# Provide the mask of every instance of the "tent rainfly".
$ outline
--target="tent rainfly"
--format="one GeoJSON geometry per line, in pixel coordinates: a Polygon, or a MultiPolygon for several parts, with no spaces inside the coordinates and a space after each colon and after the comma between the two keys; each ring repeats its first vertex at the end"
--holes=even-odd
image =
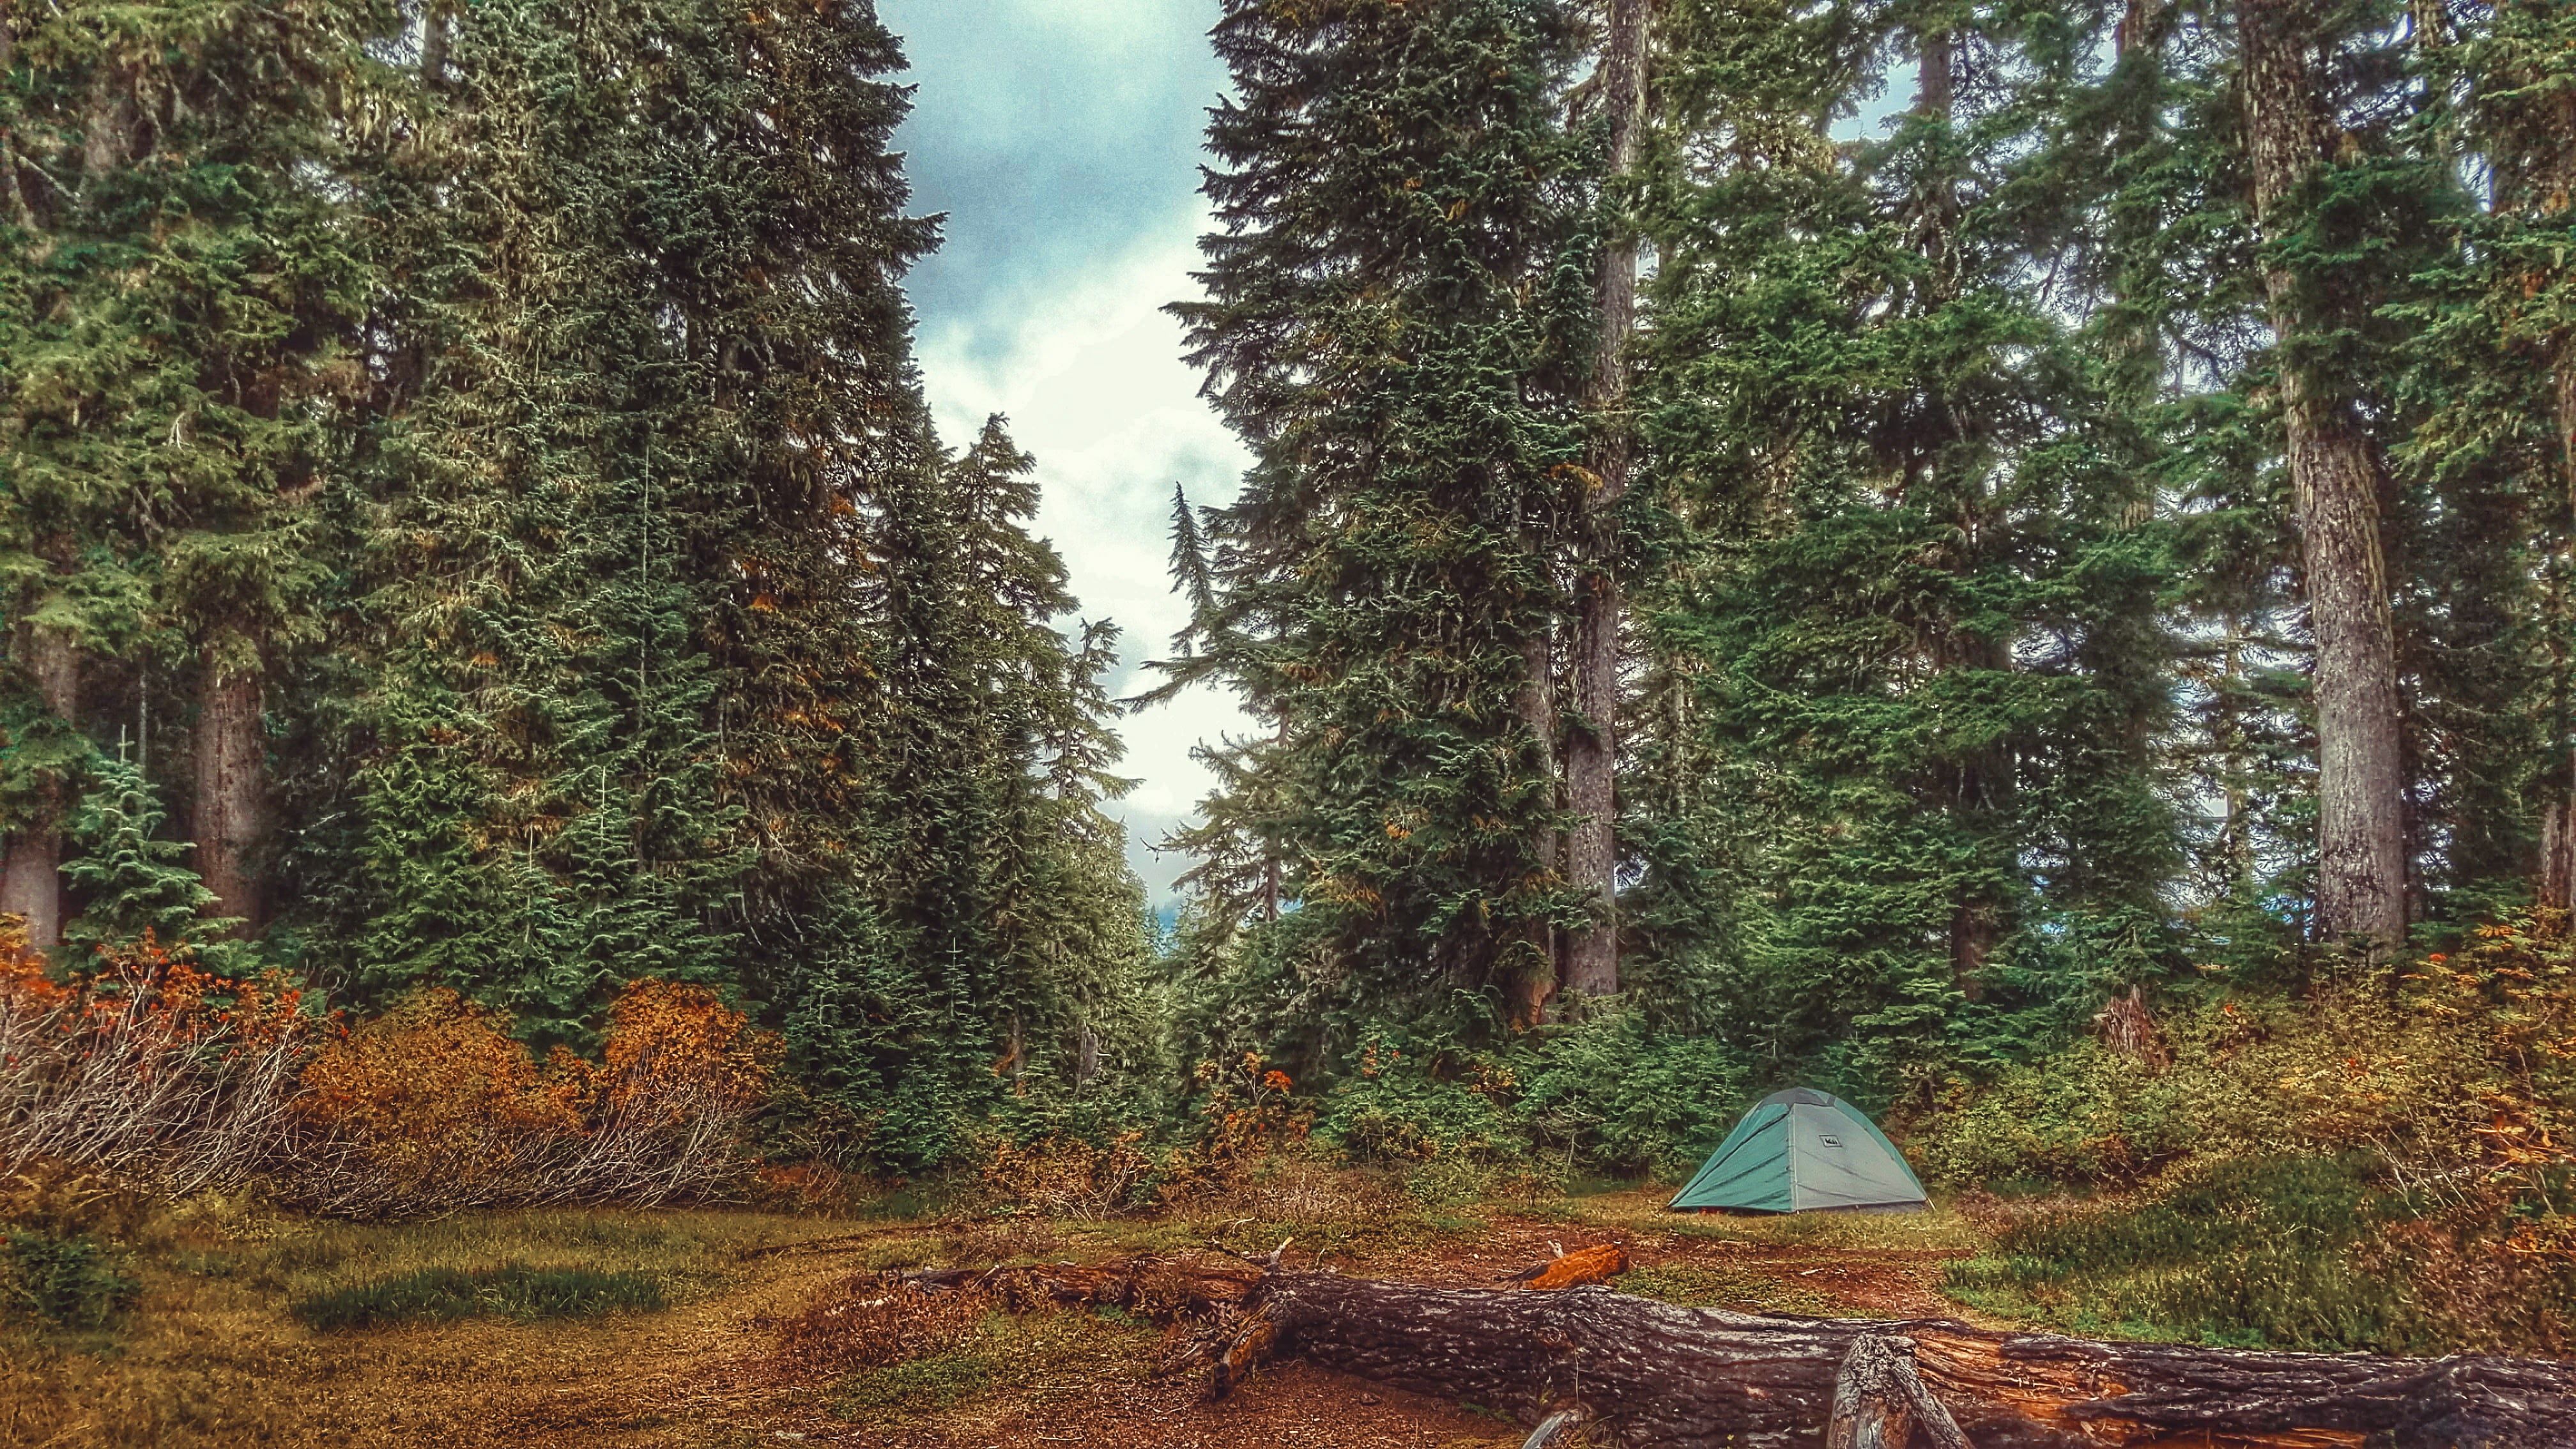
{"type": "Polygon", "coordinates": [[[1897,1149],[1861,1111],[1829,1093],[1798,1087],[1770,1095],[1754,1106],[1668,1207],[1770,1213],[1827,1210],[1903,1212],[1927,1208],[1925,1192],[1897,1149]]]}

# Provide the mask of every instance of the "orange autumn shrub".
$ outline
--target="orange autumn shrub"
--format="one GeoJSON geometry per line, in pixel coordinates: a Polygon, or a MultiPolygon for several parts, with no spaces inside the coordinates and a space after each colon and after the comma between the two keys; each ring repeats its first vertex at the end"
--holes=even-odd
{"type": "Polygon", "coordinates": [[[612,1008],[611,1025],[603,1047],[605,1104],[611,1113],[630,1113],[668,1126],[696,1112],[748,1113],[765,1100],[784,1050],[777,1036],[750,1028],[746,1015],[725,1006],[718,995],[704,986],[646,978],[630,984],[612,1008]]]}
{"type": "Polygon", "coordinates": [[[1101,1219],[1138,1206],[1157,1166],[1141,1145],[1144,1133],[1130,1130],[1099,1144],[1075,1136],[1050,1136],[1030,1144],[1003,1138],[989,1144],[979,1175],[983,1193],[997,1211],[1013,1215],[1101,1219]]]}
{"type": "Polygon", "coordinates": [[[343,1029],[304,1066],[296,1112],[304,1137],[287,1182],[291,1195],[318,1209],[372,1217],[513,1200],[546,1175],[565,1142],[582,1134],[587,1077],[554,1062],[542,1067],[508,1031],[509,1019],[441,987],[421,991],[381,1018],[343,1029]]]}
{"type": "Polygon", "coordinates": [[[781,1047],[706,988],[652,980],[632,983],[614,1004],[600,1063],[557,1048],[541,1060],[510,1034],[508,1018],[443,989],[424,990],[382,1017],[358,1023],[317,1015],[301,991],[276,976],[229,980],[152,941],[100,953],[92,968],[62,973],[25,945],[10,917],[0,917],[0,1179],[30,1162],[101,1171],[165,1197],[262,1180],[280,1199],[314,1211],[378,1218],[486,1205],[616,1201],[642,1205],[729,1195],[748,1184],[747,1125],[768,1099],[781,1047]]]}
{"type": "Polygon", "coordinates": [[[13,920],[0,934],[0,1165],[49,1160],[105,1170],[173,1195],[240,1183],[280,1154],[290,1128],[296,1069],[313,1032],[302,993],[274,975],[248,982],[217,977],[151,939],[100,954],[92,967],[56,978],[41,955],[27,948],[13,920]]]}
{"type": "Polygon", "coordinates": [[[614,1201],[640,1205],[724,1195],[746,1176],[743,1131],[767,1094],[778,1045],[704,987],[648,980],[631,984],[615,1005],[601,1065],[557,1047],[541,1062],[509,1032],[509,1018],[439,987],[421,992],[385,1016],[346,1031],[323,1046],[304,1070],[297,1113],[307,1133],[286,1186],[291,1196],[317,1210],[360,1216],[400,1216],[475,1206],[614,1201]]]}
{"type": "Polygon", "coordinates": [[[603,1045],[603,1065],[592,1078],[595,1121],[575,1175],[589,1192],[640,1204],[735,1195],[749,1186],[751,1163],[743,1144],[753,1118],[769,1098],[785,1049],[777,1035],[757,1029],[706,986],[646,978],[630,983],[612,1009],[610,1028],[603,1045]]]}

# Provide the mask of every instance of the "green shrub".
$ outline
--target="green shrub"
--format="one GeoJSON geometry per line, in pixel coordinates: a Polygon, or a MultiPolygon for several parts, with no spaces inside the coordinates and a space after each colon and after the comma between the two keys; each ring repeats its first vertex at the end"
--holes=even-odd
{"type": "Polygon", "coordinates": [[[2195,1145],[2193,1088],[2208,1086],[2189,1073],[2157,1074],[2138,1062],[2085,1041],[2041,1062],[2011,1068],[1980,1089],[1955,1089],[1936,1111],[1906,1125],[1916,1166],[1928,1180],[1958,1184],[2097,1183],[2130,1180],[2185,1153],[2195,1145]]]}
{"type": "Polygon", "coordinates": [[[1506,1108],[1517,1086],[1509,1067],[1487,1056],[1465,1052],[1390,1029],[1374,1029],[1364,1036],[1350,1071],[1335,1083],[1314,1126],[1315,1136],[1359,1159],[1380,1162],[1427,1162],[1443,1156],[1486,1160],[1516,1155],[1520,1142],[1506,1108]]]}
{"type": "Polygon", "coordinates": [[[126,1271],[124,1253],[87,1235],[60,1235],[22,1226],[0,1234],[0,1298],[14,1314],[50,1328],[92,1330],[107,1327],[133,1307],[140,1295],[140,1282],[126,1271]]]}
{"type": "Polygon", "coordinates": [[[2354,971],[2296,999],[2239,994],[2196,1004],[2167,1002],[2164,1028],[2173,1061],[2161,1068],[2115,1055],[2090,1042],[1978,1079],[1955,1079],[1899,1125],[1927,1176],[1954,1184],[2033,1176],[2073,1185],[2139,1180],[2189,1161],[2371,1151],[2425,1178],[2517,1177],[2564,1154],[2554,1145],[2576,1139],[2576,941],[2564,912],[2540,912],[2525,920],[2479,927],[2458,948],[2401,966],[2354,971]]]}
{"type": "Polygon", "coordinates": [[[640,1273],[603,1273],[577,1269],[541,1269],[515,1263],[487,1269],[434,1268],[368,1282],[299,1300],[291,1308],[296,1317],[317,1331],[352,1329],[415,1321],[445,1321],[481,1316],[502,1316],[525,1319],[590,1315],[622,1310],[655,1310],[665,1305],[665,1293],[659,1278],[640,1273]]]}
{"type": "Polygon", "coordinates": [[[1524,1049],[1515,1062],[1521,1086],[1516,1113],[1539,1143],[1566,1151],[1575,1164],[1597,1170],[1624,1173],[1642,1171],[1671,1181],[1686,1177],[1715,1150],[1746,1106],[1748,1071],[1739,1053],[1712,1038],[1652,1033],[1634,1013],[1580,1023],[1524,1049]]]}
{"type": "MultiPolygon", "coordinates": [[[[1544,1030],[1499,1053],[1471,1052],[1383,1029],[1364,1036],[1357,1057],[1326,1098],[1315,1133],[1358,1159],[1383,1162],[1537,1166],[1556,1178],[1582,1171],[1683,1176],[1716,1148],[1745,1105],[1747,1070],[1735,1052],[1713,1039],[1656,1034],[1631,1013],[1544,1030]]],[[[1445,1183],[1457,1179],[1464,1167],[1428,1175],[1445,1183]]]]}

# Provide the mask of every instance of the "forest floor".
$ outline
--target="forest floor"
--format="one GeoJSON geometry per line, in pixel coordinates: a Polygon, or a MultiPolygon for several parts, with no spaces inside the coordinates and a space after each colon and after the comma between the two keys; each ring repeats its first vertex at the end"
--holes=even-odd
{"type": "Polygon", "coordinates": [[[1987,1240],[1978,1223],[1952,1210],[1902,1217],[1713,1218],[1662,1213],[1662,1193],[1642,1191],[1425,1208],[1320,1171],[1239,1198],[1145,1219],[1050,1223],[952,1213],[938,1219],[837,1219],[726,1212],[545,1212],[468,1214],[431,1223],[375,1226],[250,1217],[165,1223],[136,1256],[144,1297],[120,1327],[103,1335],[0,1338],[0,1446],[397,1445],[629,1446],[668,1449],[808,1443],[949,1449],[1082,1443],[1201,1448],[1518,1445],[1522,1433],[1501,1416],[1288,1363],[1221,1403],[1202,1403],[1194,1380],[1153,1375],[1160,1334],[1111,1310],[989,1317],[971,1349],[860,1372],[813,1368],[785,1349],[780,1326],[854,1278],[893,1267],[1100,1259],[1190,1249],[1216,1236],[1261,1252],[1289,1237],[1288,1262],[1324,1262],[1351,1273],[1478,1286],[1576,1247],[1618,1241],[1635,1263],[1619,1287],[1680,1302],[1799,1314],[1972,1316],[1938,1291],[1945,1266],[1987,1240]],[[294,1311],[323,1297],[440,1269],[487,1270],[505,1263],[647,1277],[661,1286],[668,1306],[573,1318],[484,1317],[320,1332],[294,1311]]]}

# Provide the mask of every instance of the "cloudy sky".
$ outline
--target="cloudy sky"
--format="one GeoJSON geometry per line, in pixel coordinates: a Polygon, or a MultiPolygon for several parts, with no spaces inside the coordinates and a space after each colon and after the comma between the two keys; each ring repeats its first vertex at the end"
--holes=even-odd
{"type": "MultiPolygon", "coordinates": [[[[1204,113],[1225,79],[1205,40],[1219,0],[880,0],[880,17],[904,38],[918,96],[899,143],[908,153],[917,211],[948,213],[945,246],[910,278],[929,395],[951,444],[970,438],[987,413],[1005,413],[1020,444],[1037,456],[1046,493],[1039,527],[1065,555],[1085,616],[1112,618],[1125,629],[1126,667],[1112,687],[1122,695],[1142,686],[1138,665],[1161,652],[1183,618],[1165,569],[1170,501],[1176,482],[1198,503],[1230,500],[1245,456],[1196,393],[1197,377],[1180,359],[1179,327],[1158,308],[1195,292],[1188,275],[1203,222],[1196,167],[1204,113]]],[[[1186,862],[1147,848],[1191,811],[1209,782],[1188,753],[1197,742],[1243,726],[1229,699],[1210,693],[1124,720],[1129,772],[1143,781],[1120,807],[1132,834],[1131,857],[1158,902],[1186,862]]]]}

